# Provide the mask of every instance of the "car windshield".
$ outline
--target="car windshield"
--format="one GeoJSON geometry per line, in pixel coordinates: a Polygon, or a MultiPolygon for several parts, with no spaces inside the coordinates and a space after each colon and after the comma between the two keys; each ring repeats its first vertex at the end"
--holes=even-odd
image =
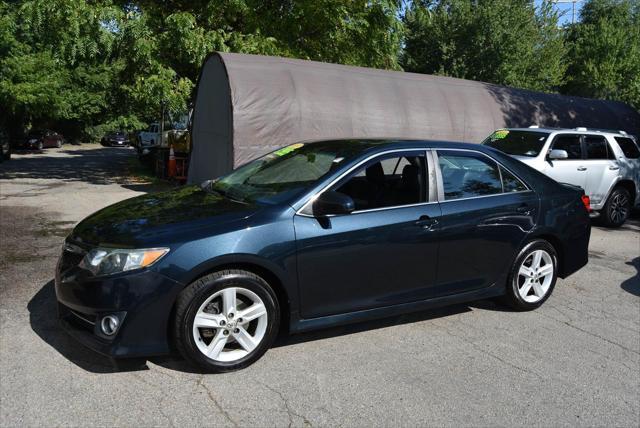
{"type": "Polygon", "coordinates": [[[501,129],[496,131],[483,141],[482,144],[489,146],[511,155],[533,157],[538,156],[543,148],[548,134],[543,132],[531,131],[517,131],[501,129]]]}
{"type": "Polygon", "coordinates": [[[267,204],[277,204],[297,195],[308,189],[319,180],[372,145],[374,142],[341,140],[310,143],[298,143],[282,148],[244,165],[219,179],[203,183],[203,188],[219,193],[231,199],[246,202],[255,202],[267,204]]]}

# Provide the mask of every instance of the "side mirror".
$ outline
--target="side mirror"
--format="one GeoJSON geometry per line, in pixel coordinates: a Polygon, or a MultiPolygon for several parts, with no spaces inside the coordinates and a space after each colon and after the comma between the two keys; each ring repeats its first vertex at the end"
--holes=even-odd
{"type": "Polygon", "coordinates": [[[549,152],[548,157],[549,159],[554,160],[564,159],[568,159],[568,154],[566,150],[554,149],[549,152]]]}
{"type": "Polygon", "coordinates": [[[355,210],[355,204],[352,198],[342,193],[333,191],[324,192],[313,202],[312,207],[314,216],[322,216],[333,215],[348,214],[355,210]]]}

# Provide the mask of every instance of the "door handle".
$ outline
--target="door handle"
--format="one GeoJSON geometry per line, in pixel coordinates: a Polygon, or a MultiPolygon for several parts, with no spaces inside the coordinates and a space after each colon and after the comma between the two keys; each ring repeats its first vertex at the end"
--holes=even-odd
{"type": "Polygon", "coordinates": [[[516,211],[519,213],[526,215],[530,215],[532,211],[532,209],[530,206],[526,205],[522,205],[518,207],[517,206],[516,211]]]}
{"type": "Polygon", "coordinates": [[[581,166],[576,169],[579,171],[586,171],[587,169],[586,167],[582,166],[581,166]]]}
{"type": "Polygon", "coordinates": [[[612,165],[611,167],[610,165],[608,169],[611,170],[619,170],[620,168],[621,167],[617,166],[612,165]]]}
{"type": "Polygon", "coordinates": [[[437,219],[433,219],[426,215],[422,215],[415,223],[416,225],[421,227],[421,228],[426,230],[430,230],[434,227],[439,223],[437,219]]]}

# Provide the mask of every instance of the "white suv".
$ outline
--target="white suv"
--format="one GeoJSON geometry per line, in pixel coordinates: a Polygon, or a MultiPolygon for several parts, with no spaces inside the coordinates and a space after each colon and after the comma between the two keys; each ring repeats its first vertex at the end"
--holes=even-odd
{"type": "Polygon", "coordinates": [[[521,128],[499,129],[481,143],[507,153],[558,181],[579,186],[583,188],[591,203],[591,208],[608,226],[619,226],[623,224],[634,206],[640,206],[640,150],[634,138],[622,131],[606,131],[583,128],[569,129],[560,129],[531,127],[521,128]]]}

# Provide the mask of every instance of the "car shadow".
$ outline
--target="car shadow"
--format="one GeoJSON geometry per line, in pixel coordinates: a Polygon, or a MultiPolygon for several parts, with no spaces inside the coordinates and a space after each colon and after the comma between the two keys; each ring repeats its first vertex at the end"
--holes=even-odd
{"type": "Polygon", "coordinates": [[[76,147],[64,149],[54,149],[50,157],[48,150],[23,152],[30,154],[41,154],[45,156],[21,156],[17,153],[9,162],[0,163],[0,179],[10,180],[15,179],[39,179],[77,181],[81,181],[93,184],[110,184],[115,183],[120,184],[127,183],[127,175],[131,159],[136,157],[135,150],[119,148],[85,148],[76,147]],[[62,152],[66,156],[54,156],[62,152]]]}
{"type": "MultiPolygon", "coordinates": [[[[60,325],[57,318],[57,305],[54,287],[54,281],[50,280],[32,297],[27,306],[31,328],[38,336],[68,360],[86,371],[98,374],[113,373],[128,371],[148,370],[147,361],[171,370],[189,373],[203,373],[176,354],[166,356],[150,357],[146,359],[127,359],[115,361],[84,347],[65,332],[60,325]]],[[[492,301],[487,300],[465,304],[461,304],[391,317],[293,335],[280,334],[272,347],[276,348],[297,345],[303,343],[348,335],[406,324],[410,324],[440,318],[472,311],[475,308],[479,309],[504,311],[509,309],[492,301]]]]}
{"type": "Polygon", "coordinates": [[[631,261],[624,263],[630,266],[633,266],[636,270],[635,275],[629,278],[621,283],[621,288],[626,291],[636,296],[640,296],[640,257],[636,257],[631,261]]]}

